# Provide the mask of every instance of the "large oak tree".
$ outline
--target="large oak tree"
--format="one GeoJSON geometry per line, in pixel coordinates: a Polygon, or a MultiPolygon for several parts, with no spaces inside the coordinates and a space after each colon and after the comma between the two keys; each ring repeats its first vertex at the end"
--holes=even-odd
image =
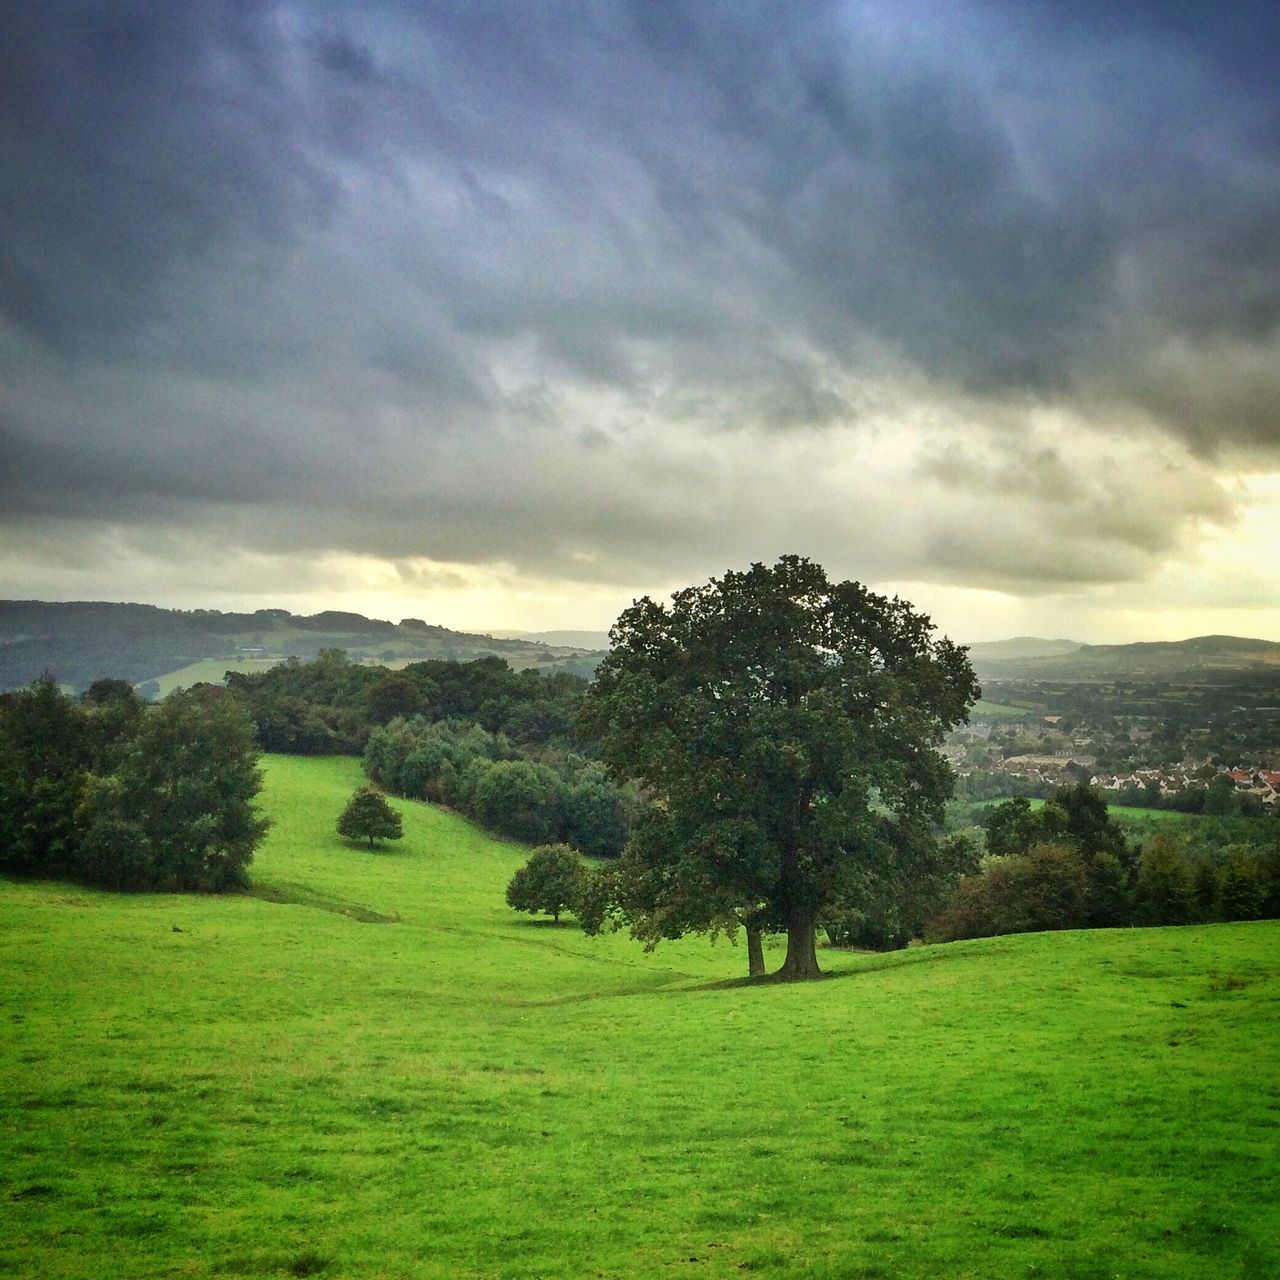
{"type": "Polygon", "coordinates": [[[887,887],[945,871],[936,835],[953,777],[938,748],[946,732],[964,720],[979,691],[964,650],[934,633],[930,620],[903,601],[877,595],[856,582],[830,583],[820,565],[789,555],[770,568],[762,564],[675,593],[669,606],[642,597],[621,615],[611,633],[612,647],[585,699],[584,726],[601,740],[604,760],[617,775],[639,781],[656,803],[636,829],[618,868],[617,903],[636,935],[649,941],[693,931],[786,931],[788,952],[779,976],[796,980],[818,975],[815,932],[822,911],[883,898],[887,887]]]}

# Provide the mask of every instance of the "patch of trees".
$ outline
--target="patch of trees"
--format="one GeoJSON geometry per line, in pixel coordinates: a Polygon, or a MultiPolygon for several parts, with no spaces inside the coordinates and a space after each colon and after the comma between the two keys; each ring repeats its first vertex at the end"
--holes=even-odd
{"type": "Polygon", "coordinates": [[[1085,784],[1056,790],[1045,806],[1033,810],[1024,798],[998,805],[988,817],[986,836],[987,855],[978,871],[964,877],[951,900],[925,930],[927,939],[940,941],[1034,931],[1142,925],[1166,925],[1280,917],[1280,841],[1267,846],[1199,840],[1168,829],[1153,832],[1140,848],[1131,844],[1107,811],[1106,801],[1085,784]]]}
{"type": "Polygon", "coordinates": [[[614,784],[601,765],[573,752],[546,752],[541,759],[532,759],[506,736],[467,722],[455,720],[433,722],[419,716],[411,719],[398,718],[371,731],[364,753],[364,765],[370,779],[393,794],[449,805],[497,834],[535,845],[565,843],[589,856],[607,858],[620,854],[629,834],[632,819],[641,806],[635,790],[614,784]]]}
{"type": "Polygon", "coordinates": [[[0,696],[0,867],[17,874],[71,879],[117,889],[214,892],[243,887],[253,851],[267,828],[253,806],[260,782],[251,725],[241,706],[221,689],[174,696],[155,707],[146,707],[125,680],[97,680],[78,701],[64,694],[51,677],[42,677],[25,690],[0,696]]]}
{"type": "Polygon", "coordinates": [[[513,672],[501,657],[491,656],[468,662],[434,660],[412,663],[398,671],[350,662],[341,650],[324,650],[314,662],[291,661],[257,674],[227,673],[227,684],[245,703],[255,723],[259,742],[264,750],[295,754],[361,754],[373,729],[397,719],[419,718],[431,722],[459,718],[527,746],[574,743],[574,715],[587,681],[563,671],[545,675],[534,669],[513,672]]]}

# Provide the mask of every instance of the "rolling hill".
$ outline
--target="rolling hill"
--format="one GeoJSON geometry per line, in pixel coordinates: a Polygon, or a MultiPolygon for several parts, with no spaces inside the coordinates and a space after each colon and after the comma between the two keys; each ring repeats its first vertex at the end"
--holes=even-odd
{"type": "Polygon", "coordinates": [[[1248,678],[1280,679],[1280,642],[1229,636],[1204,636],[1176,642],[1140,642],[1121,645],[1075,645],[1068,641],[1035,642],[1024,640],[970,646],[971,659],[980,679],[1060,680],[1065,681],[1101,680],[1174,681],[1187,683],[1229,681],[1248,678]],[[1035,651],[1035,644],[1073,646],[1035,651]]]}
{"type": "Polygon", "coordinates": [[[307,661],[326,648],[343,648],[353,659],[397,665],[410,661],[441,658],[463,661],[496,653],[515,668],[570,669],[589,676],[596,663],[585,648],[458,632],[411,618],[394,623],[347,612],[329,611],[302,617],[281,609],[263,609],[250,613],[223,613],[216,610],[178,611],[137,603],[0,601],[0,689],[21,687],[48,670],[62,683],[80,691],[99,676],[116,676],[137,683],[164,680],[166,687],[208,678],[222,661],[230,668],[250,671],[294,656],[307,661]],[[198,664],[198,674],[179,674],[198,664]]]}

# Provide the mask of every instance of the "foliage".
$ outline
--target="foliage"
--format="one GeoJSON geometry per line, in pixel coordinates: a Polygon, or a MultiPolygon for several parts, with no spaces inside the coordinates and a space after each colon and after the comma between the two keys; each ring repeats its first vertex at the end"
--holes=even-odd
{"type": "Polygon", "coordinates": [[[1262,916],[1267,895],[1263,870],[1248,849],[1227,850],[1228,855],[1217,873],[1213,908],[1215,918],[1225,921],[1234,921],[1258,919],[1262,916]]]}
{"type": "Polygon", "coordinates": [[[472,799],[472,810],[482,825],[499,834],[531,844],[542,844],[555,837],[562,825],[563,787],[555,771],[544,765],[517,760],[495,763],[483,772],[476,785],[472,799]]]}
{"type": "Polygon", "coordinates": [[[220,690],[174,697],[148,710],[123,681],[97,680],[77,705],[48,678],[0,701],[0,865],[26,874],[67,877],[116,888],[218,891],[241,886],[254,848],[265,828],[252,807],[259,783],[251,727],[241,708],[220,690]]]}
{"type": "Polygon", "coordinates": [[[933,639],[930,621],[903,601],[877,596],[856,582],[830,583],[819,566],[791,555],[772,568],[760,564],[676,593],[669,608],[644,597],[623,613],[611,633],[612,646],[584,700],[584,727],[602,742],[602,755],[615,775],[636,780],[654,796],[658,806],[637,825],[619,866],[620,902],[636,935],[650,942],[690,931],[732,930],[748,920],[788,933],[785,978],[816,976],[815,932],[821,913],[834,903],[853,910],[873,901],[883,881],[932,873],[938,826],[953,778],[937,749],[945,732],[963,720],[978,692],[964,652],[945,639],[933,639]]]}
{"type": "Polygon", "coordinates": [[[964,938],[1075,928],[1085,924],[1089,906],[1089,887],[1084,861],[1078,848],[1070,844],[1041,842],[1024,852],[989,858],[979,874],[964,877],[950,904],[930,926],[926,936],[932,941],[949,941],[964,938]]]}
{"type": "Polygon", "coordinates": [[[562,912],[577,909],[583,891],[586,869],[577,851],[564,844],[535,847],[526,863],[513,876],[506,889],[506,904],[518,911],[551,915],[556,924],[562,912]]]}
{"type": "MultiPolygon", "coordinates": [[[[958,877],[975,872],[979,861],[977,846],[964,835],[954,835],[943,841],[936,841],[920,855],[926,859],[932,853],[935,863],[922,874],[887,875],[863,896],[859,905],[848,907],[834,901],[820,917],[820,923],[831,945],[876,950],[898,949],[923,936],[928,923],[943,909],[955,890],[958,877]]],[[[905,865],[914,869],[919,867],[913,860],[905,865]]]]}
{"type": "Polygon", "coordinates": [[[575,754],[547,753],[541,761],[527,758],[504,736],[459,719],[434,723],[418,716],[410,720],[398,718],[370,732],[363,759],[369,778],[396,794],[450,805],[471,816],[491,831],[530,843],[562,841],[593,857],[617,857],[627,839],[631,814],[639,807],[636,797],[610,780],[600,765],[575,754]]]}
{"type": "Polygon", "coordinates": [[[1127,864],[1133,860],[1122,829],[1109,814],[1106,797],[1086,783],[1056,787],[1042,806],[1034,809],[1026,797],[1017,797],[994,807],[985,818],[987,852],[995,857],[1026,853],[1034,844],[1047,841],[1072,844],[1088,859],[1104,852],[1127,864]]]}
{"type": "Polygon", "coordinates": [[[84,878],[113,888],[221,892],[247,884],[246,868],[267,826],[253,806],[261,782],[250,724],[241,707],[219,689],[208,696],[174,695],[148,713],[115,767],[89,784],[76,818],[83,831],[80,870],[84,878]]]}
{"type": "Polygon", "coordinates": [[[302,754],[361,753],[374,727],[398,720],[462,721],[510,738],[513,743],[540,746],[557,741],[569,744],[576,707],[587,681],[563,671],[545,675],[537,670],[512,671],[501,657],[491,656],[465,662],[434,660],[410,663],[397,672],[350,662],[341,650],[323,650],[313,662],[291,661],[253,675],[227,671],[227,684],[250,708],[263,749],[302,754]]]}
{"type": "Polygon", "coordinates": [[[403,836],[401,816],[388,804],[384,797],[372,788],[367,786],[356,789],[337,821],[337,834],[350,839],[367,839],[371,848],[375,840],[387,839],[398,840],[403,836]]]}
{"type": "Polygon", "coordinates": [[[1197,919],[1197,909],[1193,872],[1182,843],[1172,833],[1160,832],[1144,847],[1139,858],[1136,880],[1136,894],[1139,917],[1144,924],[1183,924],[1197,919]]]}
{"type": "Polygon", "coordinates": [[[44,675],[27,689],[0,697],[0,867],[27,874],[46,875],[72,874],[77,851],[75,812],[92,760],[89,737],[86,731],[87,713],[63,694],[51,676],[44,675]]]}

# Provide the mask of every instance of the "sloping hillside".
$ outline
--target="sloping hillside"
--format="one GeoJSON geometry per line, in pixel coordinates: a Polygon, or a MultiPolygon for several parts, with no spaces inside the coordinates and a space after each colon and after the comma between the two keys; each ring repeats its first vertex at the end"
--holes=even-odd
{"type": "Polygon", "coordinates": [[[445,812],[399,801],[406,838],[372,853],[337,838],[332,823],[361,775],[352,760],[269,759],[265,805],[275,824],[255,867],[256,897],[118,897],[62,886],[0,882],[0,1216],[0,1273],[27,1276],[583,1277],[1060,1277],[1258,1278],[1280,1272],[1280,1084],[1268,1068],[1280,1051],[1280,927],[1276,923],[1027,936],[876,955],[822,952],[831,980],[794,987],[742,983],[743,949],[689,939],[647,954],[623,935],[594,939],[506,909],[502,888],[527,851],[491,840],[445,812]]]}

